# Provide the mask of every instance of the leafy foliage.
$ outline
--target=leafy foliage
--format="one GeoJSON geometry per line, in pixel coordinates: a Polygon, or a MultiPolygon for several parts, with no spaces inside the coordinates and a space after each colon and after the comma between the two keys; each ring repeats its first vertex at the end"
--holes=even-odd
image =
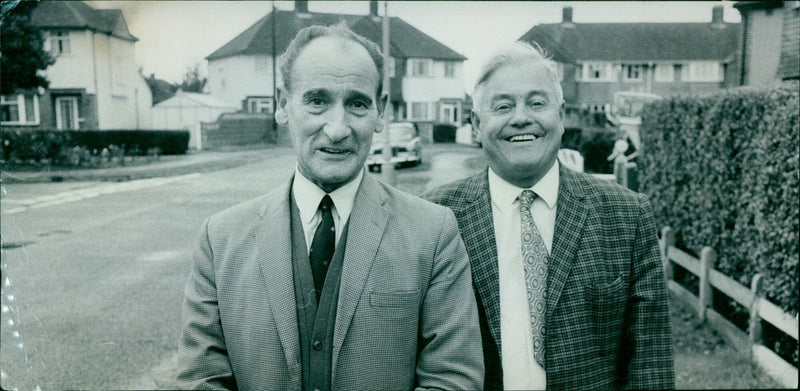
{"type": "Polygon", "coordinates": [[[800,185],[800,156],[798,136],[799,88],[795,81],[771,89],[740,88],[701,98],[677,97],[656,102],[646,106],[642,114],[641,188],[651,199],[659,226],[670,226],[676,230],[677,245],[698,254],[702,246],[711,246],[717,253],[717,269],[748,287],[754,274],[761,273],[765,278],[766,296],[791,314],[798,311],[798,270],[800,219],[798,204],[798,189],[800,185]]]}
{"type": "Polygon", "coordinates": [[[2,52],[0,59],[0,92],[4,95],[12,94],[18,89],[30,89],[49,86],[49,81],[40,73],[56,61],[44,49],[44,38],[41,31],[30,23],[30,15],[34,8],[38,5],[38,1],[19,1],[14,7],[11,1],[2,1],[3,18],[0,24],[0,48],[2,52]]]}
{"type": "Polygon", "coordinates": [[[58,166],[82,166],[83,162],[94,156],[120,157],[125,156],[142,156],[156,153],[168,155],[185,153],[188,147],[189,131],[143,130],[66,131],[62,130],[24,130],[10,131],[4,130],[0,144],[0,155],[4,163],[19,164],[46,164],[58,166]]]}
{"type": "Polygon", "coordinates": [[[199,64],[196,64],[192,67],[187,68],[187,70],[183,80],[179,87],[181,90],[187,92],[202,93],[204,87],[207,81],[207,78],[201,78],[199,70],[199,64]]]}

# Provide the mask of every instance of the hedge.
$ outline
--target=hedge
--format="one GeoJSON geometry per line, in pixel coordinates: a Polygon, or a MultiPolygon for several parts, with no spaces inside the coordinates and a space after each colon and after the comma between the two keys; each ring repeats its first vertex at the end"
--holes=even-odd
{"type": "Polygon", "coordinates": [[[456,134],[456,126],[449,124],[433,124],[433,142],[438,143],[454,143],[456,134]]]}
{"type": "Polygon", "coordinates": [[[798,311],[798,269],[800,221],[798,203],[798,190],[800,183],[798,128],[798,114],[800,107],[797,82],[793,82],[769,89],[740,88],[705,97],[675,97],[648,104],[642,114],[642,147],[639,158],[640,174],[640,189],[651,198],[658,226],[671,226],[676,232],[677,245],[698,254],[702,246],[711,246],[717,253],[716,268],[748,287],[754,274],[763,273],[767,297],[792,315],[798,311]]]}
{"type": "Polygon", "coordinates": [[[118,150],[122,154],[128,156],[132,155],[161,154],[169,155],[176,154],[184,154],[188,148],[189,131],[155,130],[116,130],[94,131],[38,130],[4,130],[0,136],[0,155],[5,162],[41,162],[45,161],[56,164],[64,163],[65,158],[70,155],[75,148],[84,149],[93,153],[105,149],[118,150]]]}

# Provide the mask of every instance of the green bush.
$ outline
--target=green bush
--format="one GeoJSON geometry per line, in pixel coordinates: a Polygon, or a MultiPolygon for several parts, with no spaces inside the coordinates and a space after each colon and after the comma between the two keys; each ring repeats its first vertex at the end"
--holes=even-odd
{"type": "Polygon", "coordinates": [[[697,254],[703,246],[711,246],[717,253],[716,268],[748,287],[754,274],[761,273],[765,278],[766,296],[792,315],[798,311],[798,270],[800,219],[798,205],[798,190],[800,183],[798,132],[798,113],[800,109],[797,83],[788,83],[773,89],[736,89],[705,97],[675,97],[647,105],[642,114],[642,148],[639,159],[640,175],[640,189],[651,198],[658,226],[670,226],[676,230],[677,245],[697,254]]]}
{"type": "Polygon", "coordinates": [[[455,143],[456,126],[449,124],[435,124],[433,127],[433,141],[439,143],[455,143]]]}
{"type": "Polygon", "coordinates": [[[613,161],[609,161],[608,157],[613,151],[614,142],[618,139],[618,133],[614,130],[610,130],[602,128],[589,128],[582,131],[580,147],[577,149],[584,156],[584,171],[591,173],[595,173],[608,174],[613,173],[613,161]]]}
{"type": "Polygon", "coordinates": [[[81,131],[46,130],[4,130],[0,136],[0,156],[4,162],[28,164],[47,164],[59,166],[83,166],[93,156],[109,160],[114,159],[124,162],[123,156],[140,156],[156,154],[184,154],[188,147],[189,131],[135,130],[81,131]]]}

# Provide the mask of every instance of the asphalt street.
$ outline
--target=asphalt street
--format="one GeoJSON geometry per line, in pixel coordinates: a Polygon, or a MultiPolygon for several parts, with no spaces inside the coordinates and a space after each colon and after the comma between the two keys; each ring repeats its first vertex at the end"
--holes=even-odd
{"type": "MultiPolygon", "coordinates": [[[[220,210],[270,191],[286,180],[294,168],[295,159],[289,150],[266,151],[273,155],[260,162],[214,172],[193,173],[115,183],[107,182],[17,183],[5,184],[1,205],[2,219],[3,305],[0,356],[3,388],[55,390],[68,389],[141,389],[170,388],[174,372],[183,288],[189,272],[194,236],[205,218],[220,210]]],[[[468,175],[473,170],[465,166],[466,159],[480,153],[478,149],[454,146],[432,147],[425,153],[426,161],[421,167],[397,170],[398,186],[416,192],[468,175]]]]}

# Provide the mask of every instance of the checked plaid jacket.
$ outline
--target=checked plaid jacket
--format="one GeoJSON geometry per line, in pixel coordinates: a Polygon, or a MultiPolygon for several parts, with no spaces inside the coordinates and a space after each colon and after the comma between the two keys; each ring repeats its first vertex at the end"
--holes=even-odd
{"type": "MultiPolygon", "coordinates": [[[[644,195],[635,193],[616,184],[573,171],[561,165],[553,248],[548,269],[546,297],[546,368],[548,389],[674,389],[674,374],[669,313],[665,280],[661,266],[654,219],[650,204],[644,195]]],[[[451,208],[456,216],[470,259],[481,327],[486,374],[484,389],[501,391],[503,379],[501,360],[500,310],[497,253],[488,183],[487,169],[479,174],[432,190],[424,198],[451,208]]]]}

